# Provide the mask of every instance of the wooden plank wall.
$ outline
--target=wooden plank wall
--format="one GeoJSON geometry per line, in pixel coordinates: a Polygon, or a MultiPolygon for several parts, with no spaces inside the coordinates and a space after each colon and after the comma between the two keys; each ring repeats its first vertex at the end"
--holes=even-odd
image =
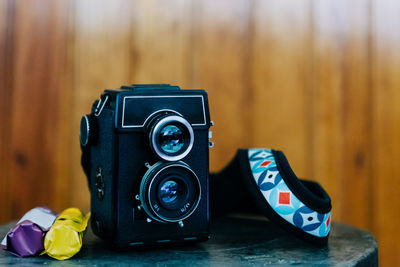
{"type": "Polygon", "coordinates": [[[400,168],[396,160],[400,158],[400,74],[400,34],[399,30],[400,20],[400,2],[395,0],[388,0],[382,1],[374,0],[372,4],[373,26],[371,33],[372,41],[372,84],[373,88],[371,101],[373,127],[372,131],[373,141],[373,170],[372,174],[373,192],[373,229],[380,243],[382,263],[395,266],[400,264],[400,244],[396,241],[400,235],[398,228],[400,220],[400,214],[396,211],[400,210],[400,200],[399,196],[400,186],[400,168]]]}
{"type": "Polygon", "coordinates": [[[397,163],[400,153],[400,6],[397,0],[325,0],[321,1],[305,0],[288,1],[268,0],[213,0],[193,1],[177,0],[125,1],[70,1],[64,0],[48,1],[0,0],[0,223],[17,218],[33,206],[46,205],[58,210],[71,206],[89,209],[89,194],[79,162],[78,127],[81,115],[89,111],[91,103],[104,89],[130,83],[172,83],[187,88],[204,88],[208,90],[212,117],[215,123],[213,138],[216,144],[211,153],[211,171],[218,171],[231,159],[238,147],[271,147],[284,150],[298,175],[316,180],[323,184],[332,196],[334,220],[351,224],[373,232],[379,241],[380,264],[391,266],[400,264],[399,249],[400,197],[400,168],[397,163]]]}

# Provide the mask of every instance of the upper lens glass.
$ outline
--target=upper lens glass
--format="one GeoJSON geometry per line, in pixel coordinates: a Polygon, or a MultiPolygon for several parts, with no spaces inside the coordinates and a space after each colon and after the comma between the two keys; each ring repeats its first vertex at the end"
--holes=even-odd
{"type": "Polygon", "coordinates": [[[160,131],[158,138],[158,142],[160,146],[163,151],[170,154],[174,154],[180,151],[184,145],[185,143],[185,139],[183,131],[177,126],[172,124],[171,124],[164,126],[160,131]]]}
{"type": "Polygon", "coordinates": [[[155,117],[149,124],[149,143],[154,153],[161,159],[169,161],[177,161],[185,157],[192,149],[194,141],[194,133],[192,127],[189,122],[182,117],[177,115],[166,114],[162,114],[155,117]]]}
{"type": "Polygon", "coordinates": [[[170,203],[174,201],[178,198],[178,189],[179,191],[178,183],[172,180],[169,180],[163,183],[160,189],[160,195],[161,201],[165,202],[166,203],[170,203]]]}

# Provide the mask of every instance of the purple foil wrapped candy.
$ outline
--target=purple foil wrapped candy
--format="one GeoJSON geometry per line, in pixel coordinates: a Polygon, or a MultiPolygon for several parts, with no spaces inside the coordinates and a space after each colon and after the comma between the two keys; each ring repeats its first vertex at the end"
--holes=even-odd
{"type": "Polygon", "coordinates": [[[49,209],[44,207],[37,207],[26,213],[18,222],[6,235],[1,243],[1,247],[12,254],[20,257],[24,257],[37,255],[44,250],[44,238],[47,231],[49,230],[56,218],[55,213],[49,209]]]}

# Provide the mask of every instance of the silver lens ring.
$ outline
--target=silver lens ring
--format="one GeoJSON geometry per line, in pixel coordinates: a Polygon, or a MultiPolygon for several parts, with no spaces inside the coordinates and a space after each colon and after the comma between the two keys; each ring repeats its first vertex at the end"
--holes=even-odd
{"type": "Polygon", "coordinates": [[[163,118],[156,122],[156,123],[152,129],[150,135],[150,143],[154,152],[162,159],[169,161],[177,161],[183,159],[191,150],[193,146],[194,140],[194,133],[192,128],[190,124],[187,120],[180,116],[175,115],[171,115],[163,118]],[[184,126],[188,130],[189,136],[189,143],[186,149],[181,153],[177,155],[169,155],[163,152],[157,145],[157,141],[156,139],[163,127],[171,123],[177,123],[184,126]]]}
{"type": "Polygon", "coordinates": [[[181,221],[187,218],[192,215],[197,208],[200,202],[201,198],[201,189],[200,182],[196,174],[190,168],[187,164],[183,162],[169,163],[162,162],[158,162],[150,167],[144,175],[142,181],[141,181],[139,197],[143,208],[146,213],[154,220],[165,223],[172,223],[181,221]],[[153,181],[157,180],[162,172],[170,168],[177,168],[183,168],[191,173],[194,178],[195,184],[198,190],[198,195],[193,205],[188,210],[184,215],[177,218],[170,218],[163,216],[154,208],[157,204],[151,198],[151,192],[158,186],[153,181]]]}

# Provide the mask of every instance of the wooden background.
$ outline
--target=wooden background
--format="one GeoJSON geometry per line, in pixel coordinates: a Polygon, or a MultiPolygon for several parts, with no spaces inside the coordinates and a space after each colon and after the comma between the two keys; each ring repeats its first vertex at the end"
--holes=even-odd
{"type": "Polygon", "coordinates": [[[238,147],[270,147],[284,150],[298,176],[315,179],[324,185],[332,197],[334,220],[344,222],[373,232],[379,241],[380,264],[389,266],[400,265],[399,221],[400,217],[400,0],[314,0],[283,1],[279,0],[222,0],[80,1],[24,1],[0,0],[0,223],[19,217],[25,212],[36,205],[47,205],[58,211],[70,206],[89,209],[89,194],[81,167],[78,137],[80,116],[89,111],[91,104],[105,88],[114,88],[131,83],[171,83],[186,88],[206,88],[209,93],[215,145],[211,153],[211,169],[216,172],[231,159],[238,147]]]}

